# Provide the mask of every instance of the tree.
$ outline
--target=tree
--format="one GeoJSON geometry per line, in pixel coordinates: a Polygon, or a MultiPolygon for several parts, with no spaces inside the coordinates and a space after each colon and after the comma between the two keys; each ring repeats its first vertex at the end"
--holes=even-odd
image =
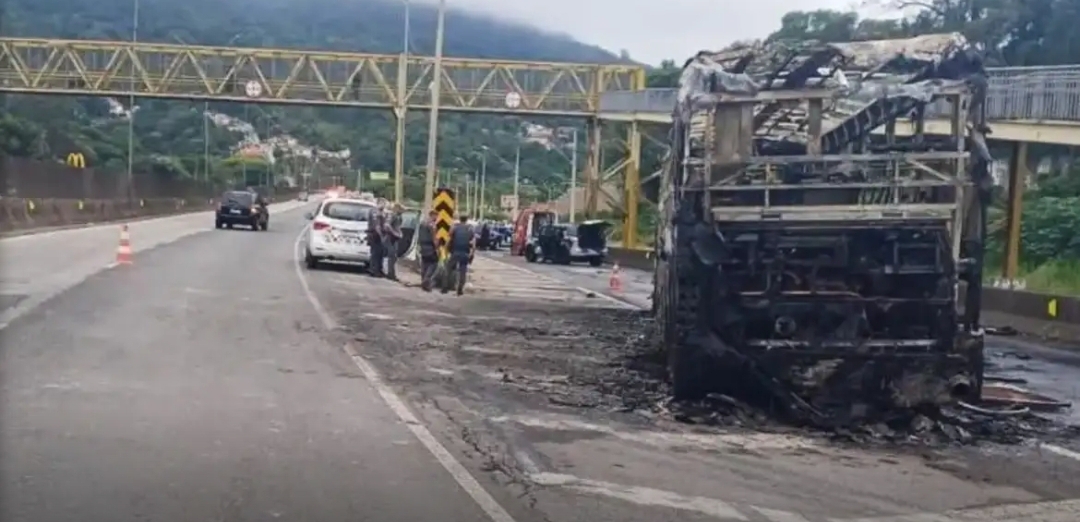
{"type": "MultiPolygon", "coordinates": [[[[306,3],[281,0],[190,0],[183,2],[143,0],[140,5],[139,40],[151,42],[298,48],[395,53],[401,52],[404,10],[396,0],[349,2],[341,0],[310,0],[306,3]]],[[[11,155],[61,159],[72,150],[82,150],[95,167],[124,170],[127,164],[127,121],[110,114],[110,101],[98,98],[84,99],[9,95],[0,110],[0,143],[3,151],[11,155]]],[[[306,144],[329,150],[352,149],[355,161],[372,170],[393,171],[394,125],[390,112],[344,108],[244,106],[239,104],[209,103],[209,110],[253,123],[261,139],[286,133],[306,144]]],[[[135,168],[166,177],[196,177],[205,174],[204,149],[209,149],[211,169],[231,179],[235,164],[228,158],[244,134],[212,125],[204,141],[203,102],[142,99],[135,120],[135,168]]],[[[486,58],[576,62],[618,62],[620,57],[605,50],[531,28],[457,10],[448,14],[445,46],[447,55],[486,58]]],[[[2,35],[119,40],[130,39],[132,25],[131,0],[101,0],[91,8],[75,0],[11,0],[5,4],[2,35]]],[[[523,122],[521,118],[445,113],[440,128],[440,149],[448,167],[455,149],[461,155],[485,145],[505,157],[514,155],[523,122]]],[[[523,175],[536,179],[564,179],[567,173],[561,158],[541,148],[529,148],[523,161],[523,175]]],[[[433,53],[436,18],[435,7],[417,3],[412,10],[412,52],[433,53]]],[[[415,112],[409,116],[405,154],[406,170],[426,162],[425,114],[415,112]]],[[[492,164],[489,180],[509,179],[512,171],[504,165],[492,164]]],[[[535,122],[553,126],[583,123],[562,120],[535,122]]]]}

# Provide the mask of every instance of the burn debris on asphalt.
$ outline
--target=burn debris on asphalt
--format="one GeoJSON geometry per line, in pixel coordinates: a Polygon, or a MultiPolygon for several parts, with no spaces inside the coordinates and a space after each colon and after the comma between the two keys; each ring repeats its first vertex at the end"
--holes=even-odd
{"type": "Polygon", "coordinates": [[[517,349],[543,351],[522,367],[514,367],[505,361],[498,369],[503,375],[502,384],[530,393],[542,394],[550,406],[636,414],[648,418],[696,425],[775,431],[799,430],[824,436],[840,442],[895,445],[964,445],[980,443],[1018,444],[1034,438],[1066,438],[1080,436],[1080,428],[1066,427],[1049,417],[1026,411],[999,411],[958,407],[891,410],[875,412],[857,421],[833,424],[811,424],[785,416],[783,410],[764,404],[750,404],[743,398],[714,394],[693,403],[672,401],[667,379],[664,355],[654,339],[651,319],[647,313],[590,309],[546,314],[541,322],[528,325],[485,323],[486,334],[520,335],[537,347],[524,346],[517,349]]]}

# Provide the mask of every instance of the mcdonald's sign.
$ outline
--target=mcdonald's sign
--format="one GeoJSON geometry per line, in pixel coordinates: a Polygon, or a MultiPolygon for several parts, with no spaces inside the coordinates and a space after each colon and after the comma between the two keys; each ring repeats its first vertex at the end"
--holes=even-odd
{"type": "Polygon", "coordinates": [[[66,161],[67,165],[76,168],[85,168],[86,164],[84,154],[75,152],[77,153],[71,153],[67,156],[66,161]]]}

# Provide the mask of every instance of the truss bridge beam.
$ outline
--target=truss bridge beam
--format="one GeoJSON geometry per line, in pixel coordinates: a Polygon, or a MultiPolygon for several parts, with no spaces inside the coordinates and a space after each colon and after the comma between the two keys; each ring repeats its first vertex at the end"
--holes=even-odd
{"type": "MultiPolygon", "coordinates": [[[[0,92],[89,96],[140,97],[264,103],[368,107],[392,109],[428,109],[431,105],[434,57],[303,50],[221,47],[133,42],[0,38],[0,92]]],[[[453,111],[562,116],[596,116],[601,94],[644,88],[644,68],[621,64],[575,64],[453,58],[444,58],[440,109],[453,111]]]]}

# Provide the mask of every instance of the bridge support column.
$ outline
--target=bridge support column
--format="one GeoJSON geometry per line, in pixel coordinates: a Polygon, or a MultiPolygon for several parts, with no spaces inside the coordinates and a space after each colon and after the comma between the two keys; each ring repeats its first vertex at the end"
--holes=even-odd
{"type": "Polygon", "coordinates": [[[625,214],[623,230],[624,246],[628,248],[636,248],[638,244],[637,230],[638,230],[640,191],[640,179],[642,148],[642,137],[639,124],[635,121],[630,124],[627,137],[628,161],[626,167],[624,195],[625,214]]]}
{"type": "Polygon", "coordinates": [[[600,158],[601,146],[601,127],[599,118],[592,117],[587,120],[587,126],[586,130],[587,138],[585,181],[585,219],[592,219],[596,217],[598,210],[599,196],[601,188],[600,158]]]}
{"type": "Polygon", "coordinates": [[[1008,178],[1008,199],[1006,237],[1002,277],[1007,281],[1015,280],[1018,276],[1020,252],[1022,201],[1025,183],[1029,174],[1028,163],[1028,144],[1024,142],[1016,142],[1014,146],[1010,160],[1008,178]]]}
{"type": "Polygon", "coordinates": [[[398,107],[393,110],[396,121],[395,144],[394,177],[394,201],[397,203],[402,203],[404,199],[404,162],[406,109],[403,107],[398,107]]]}

